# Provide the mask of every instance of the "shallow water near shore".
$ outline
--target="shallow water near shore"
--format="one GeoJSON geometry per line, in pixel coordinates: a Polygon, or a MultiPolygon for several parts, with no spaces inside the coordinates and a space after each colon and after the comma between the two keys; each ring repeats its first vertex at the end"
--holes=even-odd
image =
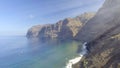
{"type": "Polygon", "coordinates": [[[81,47],[80,42],[73,41],[61,42],[41,42],[43,43],[36,41],[29,41],[25,38],[27,37],[21,36],[12,36],[10,37],[0,37],[0,68],[63,68],[65,67],[67,62],[71,59],[75,58],[77,56],[78,56],[77,50],[80,45],[81,47]]]}

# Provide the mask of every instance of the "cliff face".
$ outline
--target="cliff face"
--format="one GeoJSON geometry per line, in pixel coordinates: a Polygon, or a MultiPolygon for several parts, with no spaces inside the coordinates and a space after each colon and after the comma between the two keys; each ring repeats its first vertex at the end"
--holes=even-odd
{"type": "Polygon", "coordinates": [[[39,25],[36,26],[34,26],[29,29],[27,33],[27,38],[29,38],[38,37],[39,33],[39,30],[40,32],[43,26],[39,25]]]}
{"type": "Polygon", "coordinates": [[[47,39],[47,40],[51,39],[66,40],[74,39],[74,38],[82,26],[86,23],[88,23],[86,22],[94,16],[94,13],[85,13],[81,15],[74,18],[67,18],[58,22],[55,24],[40,25],[34,26],[28,30],[27,34],[27,38],[38,38],[44,40],[42,39],[47,39]]]}
{"type": "Polygon", "coordinates": [[[91,12],[89,13],[85,13],[80,15],[74,18],[79,21],[80,21],[84,24],[86,24],[93,16],[94,18],[95,13],[91,12]]]}
{"type": "Polygon", "coordinates": [[[102,7],[96,14],[95,17],[94,17],[83,27],[82,31],[78,33],[77,37],[76,38],[78,39],[81,38],[81,39],[83,42],[86,41],[89,43],[87,45],[90,49],[90,53],[85,56],[79,63],[75,65],[75,68],[87,68],[85,67],[92,68],[120,68],[120,7],[119,3],[120,5],[120,0],[106,0],[102,7]],[[78,37],[80,37],[78,38],[77,38],[78,37]]]}
{"type": "Polygon", "coordinates": [[[85,26],[81,29],[76,37],[76,40],[80,40],[85,42],[86,40],[88,42],[94,39],[102,34],[109,29],[119,24],[119,22],[117,22],[120,16],[120,7],[119,3],[120,5],[120,0],[113,0],[115,1],[111,0],[106,0],[102,7],[102,8],[99,9],[99,10],[94,17],[90,20],[88,22],[85,26]]]}

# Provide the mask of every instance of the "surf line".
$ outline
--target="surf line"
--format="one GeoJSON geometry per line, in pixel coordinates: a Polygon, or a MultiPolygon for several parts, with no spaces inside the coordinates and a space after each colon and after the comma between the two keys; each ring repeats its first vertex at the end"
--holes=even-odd
{"type": "Polygon", "coordinates": [[[79,55],[80,56],[73,59],[69,60],[65,68],[72,68],[72,66],[80,61],[85,54],[87,54],[87,45],[86,47],[87,43],[86,41],[82,46],[82,50],[79,55]]]}

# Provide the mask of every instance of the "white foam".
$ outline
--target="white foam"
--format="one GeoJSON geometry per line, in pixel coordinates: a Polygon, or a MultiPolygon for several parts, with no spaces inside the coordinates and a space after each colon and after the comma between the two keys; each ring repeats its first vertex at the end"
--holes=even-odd
{"type": "Polygon", "coordinates": [[[73,65],[79,62],[81,59],[87,52],[86,46],[87,42],[85,42],[82,46],[82,53],[81,51],[80,56],[70,60],[69,61],[66,66],[65,68],[72,68],[72,64],[73,65]]]}

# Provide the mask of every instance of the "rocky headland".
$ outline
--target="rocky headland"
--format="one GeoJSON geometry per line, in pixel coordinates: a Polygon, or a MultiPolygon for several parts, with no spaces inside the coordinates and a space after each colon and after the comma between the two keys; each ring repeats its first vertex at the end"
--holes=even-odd
{"type": "Polygon", "coordinates": [[[86,13],[82,14],[79,16],[72,18],[67,18],[63,20],[61,20],[54,24],[39,25],[38,25],[31,27],[28,31],[26,36],[28,36],[26,37],[30,39],[33,38],[37,38],[41,40],[49,40],[53,39],[62,40],[73,40],[75,36],[76,36],[78,32],[88,21],[90,19],[96,14],[91,12],[90,13],[86,13]]]}

